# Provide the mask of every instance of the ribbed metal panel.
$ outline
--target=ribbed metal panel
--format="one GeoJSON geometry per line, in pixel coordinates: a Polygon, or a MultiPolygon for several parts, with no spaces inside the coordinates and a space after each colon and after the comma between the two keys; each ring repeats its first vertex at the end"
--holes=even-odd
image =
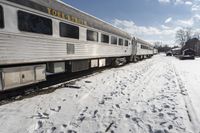
{"type": "Polygon", "coordinates": [[[104,57],[125,56],[130,56],[131,54],[131,46],[127,47],[123,46],[114,46],[110,44],[104,45],[106,44],[101,44],[93,42],[80,41],[76,40],[74,41],[70,41],[66,39],[62,39],[50,37],[36,37],[25,35],[27,36],[12,34],[4,34],[0,33],[0,65],[15,64],[22,63],[43,62],[51,61],[64,60],[80,59],[93,58],[104,57]],[[75,54],[67,54],[67,43],[74,44],[75,44],[75,54]]]}

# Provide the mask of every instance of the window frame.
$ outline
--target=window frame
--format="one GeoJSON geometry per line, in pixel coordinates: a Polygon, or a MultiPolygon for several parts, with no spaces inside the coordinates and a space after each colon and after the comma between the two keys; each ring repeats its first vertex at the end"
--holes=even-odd
{"type": "Polygon", "coordinates": [[[124,46],[129,46],[129,41],[127,40],[124,41],[124,46]],[[127,45],[126,43],[127,41],[127,45]]]}
{"type": "Polygon", "coordinates": [[[86,40],[89,41],[95,42],[99,42],[99,33],[97,31],[88,29],[86,31],[86,40]],[[90,31],[90,33],[94,32],[92,33],[97,33],[96,36],[97,37],[96,40],[93,40],[89,38],[88,34],[90,31]]]}
{"type": "Polygon", "coordinates": [[[80,38],[80,30],[79,26],[78,26],[64,22],[61,21],[60,23],[59,21],[59,36],[65,38],[75,39],[79,40],[80,38]],[[73,27],[78,29],[78,34],[76,36],[78,37],[72,37],[61,35],[61,30],[60,29],[62,29],[61,26],[62,24],[65,25],[73,27]]]}
{"type": "Polygon", "coordinates": [[[22,32],[28,32],[26,33],[36,34],[43,35],[52,36],[53,34],[53,22],[51,18],[45,17],[41,15],[40,15],[30,12],[22,10],[18,10],[17,13],[17,18],[18,26],[18,30],[22,32]],[[29,29],[27,27],[23,29],[22,27],[19,27],[23,24],[20,24],[20,17],[19,17],[21,12],[22,13],[24,14],[22,15],[26,14],[31,15],[37,17],[39,17],[43,19],[46,19],[47,22],[49,20],[50,25],[50,29],[49,33],[47,32],[48,33],[42,32],[35,32],[30,30],[26,30],[29,29]]]}
{"type": "Polygon", "coordinates": [[[101,43],[109,44],[110,42],[110,36],[106,34],[102,33],[101,34],[101,43]],[[108,37],[108,41],[107,42],[103,41],[102,40],[102,36],[105,36],[103,37],[107,36],[108,37]]]}
{"type": "Polygon", "coordinates": [[[113,45],[118,45],[118,38],[117,37],[112,35],[111,38],[111,42],[109,42],[113,45]],[[116,41],[116,43],[113,43],[113,39],[112,41],[113,37],[116,41]]]}
{"type": "Polygon", "coordinates": [[[119,46],[123,46],[124,44],[124,39],[120,38],[118,38],[118,44],[119,46]]]}
{"type": "Polygon", "coordinates": [[[149,50],[149,47],[143,44],[141,44],[141,49],[144,49],[149,50]]]}

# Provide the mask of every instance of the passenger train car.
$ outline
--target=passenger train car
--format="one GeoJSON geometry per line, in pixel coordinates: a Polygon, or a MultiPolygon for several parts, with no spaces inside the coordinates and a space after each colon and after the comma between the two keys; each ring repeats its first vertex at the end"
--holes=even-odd
{"type": "Polygon", "coordinates": [[[137,37],[136,42],[135,46],[136,44],[135,50],[136,48],[136,54],[135,52],[136,59],[140,59],[139,60],[143,59],[148,58],[153,55],[153,46],[149,43],[145,41],[138,38],[137,37]]]}
{"type": "Polygon", "coordinates": [[[75,72],[89,69],[97,67],[102,67],[110,65],[122,65],[128,62],[152,56],[153,54],[153,47],[148,43],[136,38],[125,32],[95,17],[83,12],[60,1],[52,0],[1,0],[0,3],[0,91],[2,91],[39,82],[46,80],[46,75],[51,74],[70,72],[75,72]]]}

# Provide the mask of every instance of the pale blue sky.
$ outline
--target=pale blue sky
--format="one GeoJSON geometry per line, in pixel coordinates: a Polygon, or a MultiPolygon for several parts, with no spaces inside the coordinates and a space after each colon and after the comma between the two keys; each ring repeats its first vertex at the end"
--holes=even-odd
{"type": "Polygon", "coordinates": [[[200,19],[199,7],[200,3],[199,0],[63,0],[64,2],[101,19],[110,23],[120,28],[121,28],[134,35],[146,39],[144,40],[157,41],[161,41],[165,43],[174,43],[175,31],[181,27],[192,27],[196,29],[200,27],[198,23],[200,19]]]}

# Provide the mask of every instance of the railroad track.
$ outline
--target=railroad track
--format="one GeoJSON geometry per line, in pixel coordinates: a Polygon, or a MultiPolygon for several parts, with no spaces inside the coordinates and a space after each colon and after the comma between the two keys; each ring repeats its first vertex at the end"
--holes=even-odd
{"type": "Polygon", "coordinates": [[[52,75],[46,76],[47,80],[42,82],[26,86],[21,87],[14,89],[2,92],[0,92],[0,105],[8,104],[9,103],[27,98],[30,98],[39,95],[51,93],[60,88],[65,87],[71,87],[76,89],[80,89],[78,87],[74,86],[73,87],[73,82],[83,77],[87,76],[91,76],[92,74],[99,73],[106,69],[108,69],[111,67],[107,67],[103,68],[98,68],[84,71],[73,73],[65,73],[52,75]]]}

